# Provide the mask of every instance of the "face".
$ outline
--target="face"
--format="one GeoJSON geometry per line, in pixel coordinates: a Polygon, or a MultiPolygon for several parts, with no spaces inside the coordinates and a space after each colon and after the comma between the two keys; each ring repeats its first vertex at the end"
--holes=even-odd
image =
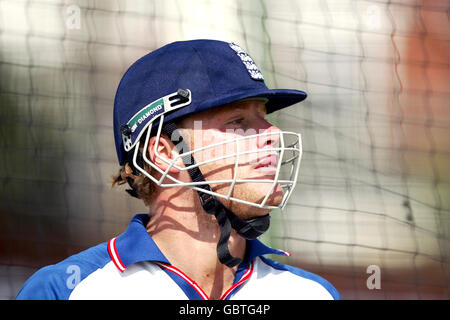
{"type": "MultiPolygon", "coordinates": [[[[233,179],[234,176],[238,180],[273,180],[276,174],[278,159],[277,152],[269,149],[279,146],[280,130],[266,120],[266,110],[264,102],[257,100],[249,100],[234,103],[215,108],[186,118],[181,124],[184,129],[183,137],[187,136],[191,150],[206,147],[207,148],[193,154],[196,163],[202,163],[199,168],[208,182],[233,179]],[[264,134],[261,136],[253,137],[257,134],[264,134]],[[240,156],[235,155],[239,150],[240,156]]],[[[283,196],[283,191],[280,185],[268,182],[236,182],[232,189],[231,183],[227,182],[209,183],[214,192],[258,204],[269,194],[265,204],[276,206],[281,203],[283,196]]],[[[221,202],[236,214],[245,219],[267,214],[270,210],[264,209],[217,197],[221,202]]]]}

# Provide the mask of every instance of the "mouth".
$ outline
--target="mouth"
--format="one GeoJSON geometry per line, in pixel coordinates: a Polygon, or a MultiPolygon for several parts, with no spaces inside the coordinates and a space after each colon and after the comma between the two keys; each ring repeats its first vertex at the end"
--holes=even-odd
{"type": "Polygon", "coordinates": [[[279,158],[277,154],[271,154],[269,155],[264,157],[260,159],[259,160],[254,168],[254,170],[267,174],[276,174],[279,158]]]}

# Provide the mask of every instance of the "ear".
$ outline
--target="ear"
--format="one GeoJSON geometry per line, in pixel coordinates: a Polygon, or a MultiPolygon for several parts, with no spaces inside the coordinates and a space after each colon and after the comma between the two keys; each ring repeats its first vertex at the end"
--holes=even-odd
{"type": "MultiPolygon", "coordinates": [[[[148,149],[147,149],[150,161],[162,170],[166,171],[169,166],[170,165],[160,158],[164,158],[169,164],[178,154],[173,143],[164,135],[160,135],[159,141],[156,136],[151,137],[148,144],[148,149]],[[155,149],[155,144],[156,146],[156,152],[155,149]]],[[[169,169],[169,173],[178,173],[181,171],[173,166],[169,169]]],[[[180,161],[178,161],[174,164],[180,166],[180,161]]],[[[181,161],[181,158],[177,159],[181,161]]]]}

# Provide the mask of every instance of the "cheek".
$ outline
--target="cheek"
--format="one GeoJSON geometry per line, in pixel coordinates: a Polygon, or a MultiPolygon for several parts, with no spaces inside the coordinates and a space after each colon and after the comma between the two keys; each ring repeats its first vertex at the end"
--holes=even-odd
{"type": "Polygon", "coordinates": [[[197,160],[197,154],[195,157],[196,161],[201,164],[200,159],[206,163],[200,165],[200,169],[205,177],[209,179],[223,179],[232,177],[234,171],[235,165],[235,157],[226,157],[224,152],[219,148],[213,148],[215,149],[210,149],[199,152],[198,156],[199,160],[197,160]]]}
{"type": "Polygon", "coordinates": [[[195,151],[193,155],[195,159],[198,163],[204,162],[208,162],[208,165],[216,165],[220,163],[225,164],[235,161],[233,156],[231,159],[226,157],[227,155],[231,155],[235,153],[237,149],[234,143],[223,143],[226,141],[234,137],[229,137],[223,133],[216,130],[203,130],[196,133],[193,137],[192,150],[197,150],[202,149],[199,151],[195,151]]]}
{"type": "Polygon", "coordinates": [[[253,163],[255,163],[258,156],[258,153],[245,153],[248,151],[257,149],[255,138],[247,139],[242,139],[244,135],[240,135],[233,132],[223,132],[215,130],[202,130],[193,135],[192,150],[203,149],[192,153],[196,163],[200,164],[200,169],[205,177],[217,179],[219,177],[223,179],[228,179],[233,177],[236,161],[238,159],[238,178],[242,178],[248,175],[247,172],[253,163]],[[239,150],[239,157],[237,154],[239,150]]]}

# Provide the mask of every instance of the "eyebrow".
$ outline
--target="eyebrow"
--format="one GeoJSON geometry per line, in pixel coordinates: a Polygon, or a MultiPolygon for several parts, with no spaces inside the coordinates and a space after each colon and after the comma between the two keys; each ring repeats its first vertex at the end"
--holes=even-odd
{"type": "MultiPolygon", "coordinates": [[[[252,112],[249,109],[249,108],[241,106],[237,106],[231,110],[232,113],[233,111],[233,113],[237,111],[245,111],[252,112]]],[[[227,114],[223,115],[224,118],[228,118],[234,116],[232,115],[227,114]]],[[[267,115],[267,110],[264,106],[264,109],[262,109],[267,115]]]]}
{"type": "MultiPolygon", "coordinates": [[[[249,108],[247,107],[245,107],[241,104],[237,104],[235,107],[235,109],[245,110],[249,108]]],[[[267,107],[264,103],[263,107],[264,105],[264,109],[266,112],[267,108],[267,107]]]]}

